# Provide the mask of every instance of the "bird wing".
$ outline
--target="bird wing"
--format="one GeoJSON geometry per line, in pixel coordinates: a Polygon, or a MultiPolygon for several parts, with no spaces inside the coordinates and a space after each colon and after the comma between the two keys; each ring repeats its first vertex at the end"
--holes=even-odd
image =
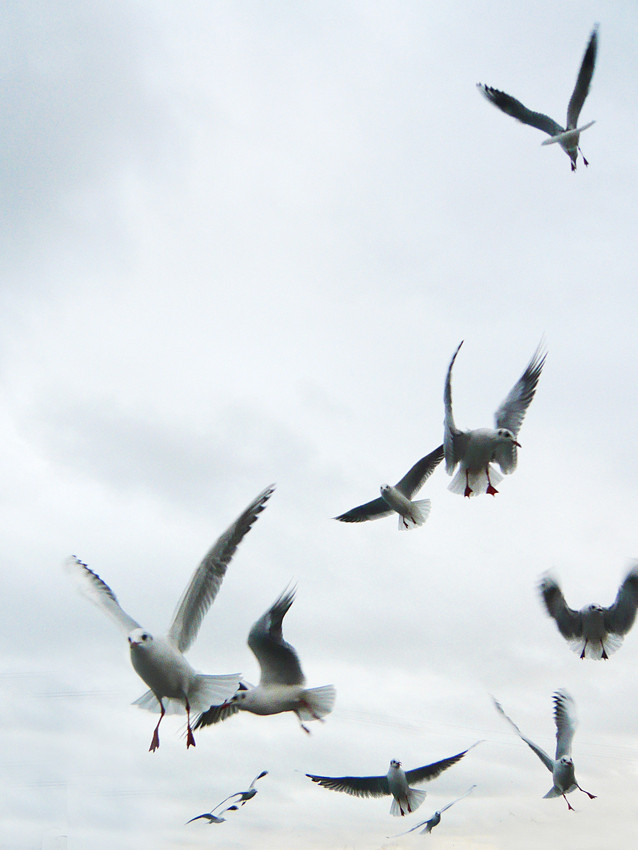
{"type": "Polygon", "coordinates": [[[535,127],[551,136],[564,132],[564,128],[555,121],[545,114],[533,111],[524,106],[520,101],[500,90],[478,83],[477,87],[486,99],[505,113],[528,125],[535,127]]]}
{"type": "Polygon", "coordinates": [[[569,639],[582,637],[583,631],[582,616],[580,612],[570,608],[566,603],[564,596],[559,586],[552,576],[546,574],[540,581],[539,589],[548,614],[554,619],[562,636],[569,639]]]}
{"type": "Polygon", "coordinates": [[[204,728],[222,721],[239,712],[240,709],[238,703],[230,702],[225,702],[219,705],[213,705],[208,709],[200,714],[194,725],[194,729],[204,728]]]}
{"type": "Polygon", "coordinates": [[[638,606],[638,564],[631,570],[619,588],[616,599],[612,606],[604,610],[604,620],[606,629],[613,634],[623,635],[627,633],[633,624],[638,606]]]}
{"type": "Polygon", "coordinates": [[[458,798],[447,804],[440,809],[439,810],[440,815],[447,810],[452,806],[470,794],[477,786],[474,784],[462,795],[458,798]]]}
{"type": "Polygon", "coordinates": [[[389,507],[387,502],[383,498],[379,497],[354,508],[340,515],[334,518],[342,522],[355,523],[378,519],[395,513],[393,509],[389,507]]]}
{"type": "Polygon", "coordinates": [[[253,779],[249,786],[249,790],[253,789],[257,781],[262,778],[268,774],[268,770],[263,770],[253,779]]]}
{"type": "Polygon", "coordinates": [[[452,406],[451,378],[453,365],[463,343],[462,339],[453,355],[448,368],[444,389],[444,451],[446,471],[451,475],[456,465],[464,455],[467,438],[465,434],[457,429],[454,420],[452,406]]]}
{"type": "Polygon", "coordinates": [[[99,607],[117,623],[125,634],[129,634],[133,630],[140,627],[139,623],[127,614],[120,606],[116,596],[107,584],[83,562],[74,556],[70,556],[65,563],[65,568],[75,579],[81,592],[92,602],[99,607]]]}
{"type": "Polygon", "coordinates": [[[528,408],[534,396],[541,373],[547,354],[540,343],[522,375],[498,409],[495,415],[496,428],[507,428],[516,436],[517,436],[528,408]]]}
{"type": "Polygon", "coordinates": [[[554,762],[545,751],[529,739],[523,735],[518,727],[504,711],[498,701],[493,699],[496,708],[499,712],[512,727],[518,735],[532,750],[543,763],[549,771],[553,773],[554,762]]]}
{"type": "Polygon", "coordinates": [[[389,836],[387,838],[393,838],[402,836],[410,833],[425,827],[424,833],[430,831],[432,823],[434,820],[435,816],[432,816],[430,819],[419,822],[418,824],[407,830],[403,832],[389,836]]]}
{"type": "Polygon", "coordinates": [[[462,759],[468,751],[477,745],[475,743],[473,746],[453,756],[441,760],[435,763],[416,768],[405,772],[405,775],[409,785],[428,781],[437,777],[445,770],[462,759]]]}
{"type": "Polygon", "coordinates": [[[353,796],[360,797],[377,797],[389,795],[390,793],[387,776],[354,777],[350,776],[336,777],[329,777],[306,774],[306,776],[325,788],[346,793],[353,796]]]}
{"type": "Polygon", "coordinates": [[[575,704],[573,698],[566,692],[562,690],[558,690],[553,694],[554,708],[554,716],[556,727],[556,761],[565,755],[570,756],[573,736],[576,728],[576,721],[575,704]]]}
{"type": "Polygon", "coordinates": [[[598,40],[597,27],[595,27],[592,32],[584,55],[575,86],[568,105],[567,114],[567,129],[573,129],[577,127],[578,118],[585,100],[588,95],[593,74],[596,60],[598,40]]]}
{"type": "Polygon", "coordinates": [[[444,456],[444,445],[440,446],[416,462],[412,467],[395,486],[403,495],[410,499],[415,495],[442,460],[444,456]]]}
{"type": "Polygon", "coordinates": [[[282,622],[285,615],[294,601],[295,589],[285,590],[265,614],[255,622],[249,633],[248,644],[260,664],[261,672],[260,684],[302,685],[305,680],[297,654],[294,648],[283,639],[282,622]]]}
{"type": "Polygon", "coordinates": [[[274,490],[273,485],[264,490],[231,525],[219,538],[211,548],[193,574],[176,608],[167,636],[170,642],[182,652],[186,651],[195,639],[203,619],[219,590],[228,566],[240,542],[255,522],[274,490]]]}

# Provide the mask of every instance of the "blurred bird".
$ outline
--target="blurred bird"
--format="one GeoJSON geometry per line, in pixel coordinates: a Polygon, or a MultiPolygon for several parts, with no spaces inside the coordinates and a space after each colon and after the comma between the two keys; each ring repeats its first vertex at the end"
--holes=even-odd
{"type": "Polygon", "coordinates": [[[632,568],[619,588],[615,601],[611,606],[606,608],[596,604],[590,604],[577,611],[568,607],[562,592],[556,580],[548,574],[543,577],[539,587],[547,612],[555,621],[560,632],[575,652],[580,652],[580,658],[606,659],[622,645],[623,637],[632,627],[638,607],[638,564],[632,568]]]}
{"type": "Polygon", "coordinates": [[[598,43],[597,26],[592,31],[582,62],[577,81],[568,105],[567,114],[567,124],[566,129],[545,114],[531,111],[515,98],[497,89],[478,83],[477,88],[487,99],[505,113],[528,125],[535,127],[548,134],[550,138],[541,144],[545,145],[558,143],[570,158],[572,171],[576,170],[579,151],[586,167],[588,163],[579,147],[580,133],[593,125],[596,121],[592,121],[580,127],[577,126],[579,116],[590,87],[595,65],[598,43]]]}
{"type": "Polygon", "coordinates": [[[225,821],[225,818],[221,817],[226,811],[236,811],[240,805],[242,806],[257,794],[257,789],[254,784],[261,778],[267,775],[269,771],[263,770],[251,782],[249,788],[244,791],[235,792],[227,797],[212,810],[208,813],[205,813],[190,819],[187,823],[190,823],[198,819],[208,819],[210,823],[220,823],[225,821]],[[234,802],[225,808],[216,815],[215,813],[230,800],[234,802]]]}
{"type": "Polygon", "coordinates": [[[429,498],[412,502],[412,497],[416,494],[443,458],[443,445],[420,459],[395,486],[385,484],[380,487],[381,497],[356,507],[334,518],[343,522],[356,523],[388,516],[394,513],[399,515],[398,526],[399,530],[415,528],[424,524],[428,517],[431,506],[429,498]]]}
{"type": "Polygon", "coordinates": [[[201,711],[213,701],[225,699],[238,688],[239,674],[213,676],[197,674],[183,655],[195,640],[204,616],[218,593],[227,568],[240,542],[258,517],[274,490],[272,486],[264,490],[220,537],[197,567],[178,604],[170,627],[165,637],[155,637],[142,627],[121,608],[114,593],[106,583],[85,564],[75,557],[68,559],[66,566],[80,584],[80,588],[91,601],[112,617],[128,636],[132,666],[150,689],[133,704],[149,710],[160,711],[160,717],[154,731],[149,751],[155,751],[159,746],[159,726],[166,712],[173,713],[187,711],[187,747],[196,746],[189,718],[191,710],[201,711]]]}
{"type": "Polygon", "coordinates": [[[406,831],[392,836],[388,836],[388,838],[393,838],[402,836],[415,831],[421,829],[421,834],[428,834],[441,822],[441,815],[456,803],[468,796],[477,786],[475,784],[470,787],[462,796],[444,806],[439,810],[435,812],[433,816],[429,820],[423,821],[406,831]]]}
{"type": "Polygon", "coordinates": [[[504,711],[498,701],[493,700],[497,709],[520,737],[533,751],[552,774],[553,778],[553,786],[544,797],[545,799],[563,795],[569,810],[574,810],[567,799],[566,795],[577,788],[587,795],[590,799],[595,799],[595,795],[583,789],[576,781],[573,761],[571,755],[572,742],[576,726],[575,705],[571,696],[563,690],[558,690],[553,694],[554,708],[554,717],[556,728],[556,755],[554,760],[542,749],[522,734],[520,730],[504,711]]]}
{"type": "Polygon", "coordinates": [[[544,363],[547,356],[539,345],[523,374],[495,413],[495,429],[485,428],[463,431],[456,428],[452,408],[451,378],[453,365],[463,342],[457,348],[448,367],[444,391],[444,447],[446,471],[451,476],[458,463],[459,469],[449,486],[450,490],[468,497],[478,495],[481,491],[494,495],[498,492],[494,486],[503,476],[490,464],[498,463],[502,472],[506,474],[513,472],[517,464],[517,447],[521,446],[516,439],[527,410],[534,396],[544,363]]]}
{"type": "Polygon", "coordinates": [[[220,705],[213,705],[196,720],[195,728],[199,729],[226,719],[241,710],[260,715],[269,715],[288,711],[295,712],[304,731],[310,733],[303,721],[319,720],[332,711],[335,698],[335,688],[331,685],[310,689],[304,688],[305,678],[295,649],[283,639],[282,620],[295,599],[295,589],[284,591],[263,616],[256,621],[249,632],[248,645],[260,663],[261,675],[259,686],[254,687],[242,682],[234,696],[220,705]]]}
{"type": "Polygon", "coordinates": [[[413,783],[421,783],[436,778],[445,770],[462,759],[476,744],[464,751],[455,755],[432,764],[406,771],[402,769],[401,762],[393,759],[385,776],[352,777],[354,776],[330,777],[305,774],[308,778],[328,789],[342,792],[359,797],[376,797],[392,795],[393,799],[390,814],[394,816],[403,816],[416,810],[422,803],[426,795],[426,791],[409,787],[413,783]]]}

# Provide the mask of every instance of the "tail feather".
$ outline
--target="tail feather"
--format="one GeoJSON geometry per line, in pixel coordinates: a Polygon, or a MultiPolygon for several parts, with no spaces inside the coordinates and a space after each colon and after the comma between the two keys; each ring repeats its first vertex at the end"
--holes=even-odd
{"type": "Polygon", "coordinates": [[[393,798],[390,814],[394,816],[400,816],[410,814],[420,807],[426,796],[426,790],[409,788],[406,797],[399,799],[393,798]]]}
{"type": "Polygon", "coordinates": [[[429,515],[431,508],[431,502],[429,498],[412,502],[412,516],[408,517],[399,514],[398,523],[399,530],[407,530],[421,526],[425,523],[429,515]]]}
{"type": "MultiPolygon", "coordinates": [[[[239,674],[206,675],[196,675],[196,680],[188,695],[189,704],[192,711],[201,712],[216,704],[220,704],[231,697],[238,690],[240,678],[239,674]]],[[[152,690],[148,690],[132,703],[143,709],[158,713],[160,712],[160,703],[152,690]]],[[[179,698],[162,697],[162,703],[167,714],[184,714],[186,710],[184,700],[179,698]]]]}
{"type": "Polygon", "coordinates": [[[306,721],[315,720],[320,720],[332,711],[334,706],[336,695],[336,691],[333,685],[329,685],[311,689],[305,689],[301,696],[302,703],[297,712],[301,719],[306,721]]]}
{"type": "MultiPolygon", "coordinates": [[[[469,483],[471,491],[469,495],[473,497],[486,493],[488,485],[488,479],[485,470],[480,470],[477,472],[470,472],[468,476],[468,481],[466,482],[466,470],[461,465],[447,488],[452,492],[461,495],[465,494],[466,483],[469,483]]],[[[504,476],[490,463],[489,470],[490,483],[494,486],[501,482],[504,476]]]]}

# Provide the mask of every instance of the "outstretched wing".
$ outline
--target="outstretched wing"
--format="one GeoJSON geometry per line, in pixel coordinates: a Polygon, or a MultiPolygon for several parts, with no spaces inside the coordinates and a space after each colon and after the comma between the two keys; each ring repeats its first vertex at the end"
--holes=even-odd
{"type": "Polygon", "coordinates": [[[114,593],[104,581],[84,563],[74,556],[70,556],[65,563],[65,567],[78,583],[79,589],[89,600],[99,607],[118,624],[124,633],[128,634],[135,629],[140,627],[139,623],[127,614],[121,607],[114,593]]]}
{"type": "Polygon", "coordinates": [[[378,519],[384,517],[389,516],[395,513],[393,509],[388,506],[387,502],[380,497],[375,499],[354,508],[340,515],[334,518],[342,522],[355,523],[378,519]]]}
{"type": "Polygon", "coordinates": [[[444,454],[447,473],[451,475],[456,465],[464,455],[467,441],[466,435],[457,429],[454,420],[452,406],[451,378],[453,365],[463,343],[462,339],[453,355],[448,368],[444,389],[444,454]]]}
{"type": "Polygon", "coordinates": [[[208,709],[200,714],[194,725],[194,729],[203,728],[225,720],[240,711],[239,704],[234,702],[225,702],[219,705],[213,705],[208,709]]]}
{"type": "Polygon", "coordinates": [[[461,760],[469,750],[476,746],[475,744],[465,750],[455,755],[432,764],[416,768],[405,772],[405,775],[409,785],[421,783],[436,778],[445,770],[461,760]]]}
{"type": "Polygon", "coordinates": [[[519,101],[510,95],[495,88],[478,83],[477,87],[486,99],[506,114],[517,119],[521,122],[534,127],[552,136],[564,132],[564,128],[555,121],[545,114],[530,110],[519,101]]]}
{"type": "Polygon", "coordinates": [[[395,486],[403,495],[410,499],[415,495],[442,460],[444,456],[444,445],[440,446],[419,460],[412,467],[395,486]]]}
{"type": "Polygon", "coordinates": [[[528,407],[533,399],[547,354],[543,350],[541,342],[522,375],[498,409],[495,415],[496,427],[509,429],[516,437],[519,432],[528,407]]]}
{"type": "Polygon", "coordinates": [[[610,632],[619,635],[624,635],[629,631],[634,622],[638,605],[638,564],[631,570],[619,588],[615,602],[604,611],[604,620],[606,629],[610,632]]]}
{"type": "Polygon", "coordinates": [[[306,774],[306,776],[318,784],[328,789],[343,792],[356,797],[376,797],[385,796],[390,794],[387,778],[386,776],[356,777],[347,776],[341,777],[329,777],[306,774]]]}
{"type": "Polygon", "coordinates": [[[580,612],[570,608],[566,603],[564,596],[557,582],[549,575],[544,575],[540,581],[539,589],[548,614],[554,619],[561,634],[567,639],[573,639],[582,637],[583,631],[582,616],[580,612]]]}
{"type": "Polygon", "coordinates": [[[440,809],[439,810],[440,815],[461,800],[468,796],[477,786],[476,784],[473,784],[465,793],[458,798],[447,804],[440,809]]]}
{"type": "Polygon", "coordinates": [[[239,544],[256,520],[274,491],[274,484],[263,491],[219,538],[196,569],[177,606],[167,637],[181,652],[185,652],[195,639],[204,616],[218,593],[227,568],[239,544]]]}
{"type": "Polygon", "coordinates": [[[284,592],[260,619],[255,622],[249,633],[248,644],[260,664],[261,672],[260,684],[302,685],[305,680],[297,654],[294,648],[283,639],[282,620],[294,601],[295,588],[284,592]]]}
{"type": "Polygon", "coordinates": [[[498,701],[493,698],[494,703],[497,710],[513,728],[517,734],[532,750],[543,763],[549,771],[553,773],[554,762],[545,751],[529,739],[523,735],[518,727],[504,711],[498,701]]]}
{"type": "Polygon", "coordinates": [[[570,756],[571,752],[572,742],[576,727],[576,719],[575,704],[573,698],[566,692],[562,690],[558,690],[553,694],[554,708],[554,716],[556,727],[556,761],[563,756],[570,756]]]}
{"type": "Polygon", "coordinates": [[[595,27],[591,34],[590,39],[583,58],[574,90],[570,99],[567,111],[567,129],[573,129],[577,127],[578,118],[585,100],[588,95],[593,74],[596,60],[598,42],[597,27],[595,27]]]}

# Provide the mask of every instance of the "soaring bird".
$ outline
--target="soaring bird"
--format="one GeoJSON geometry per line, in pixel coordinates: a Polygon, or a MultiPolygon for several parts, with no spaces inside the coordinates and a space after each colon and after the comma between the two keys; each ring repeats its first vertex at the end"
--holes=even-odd
{"type": "Polygon", "coordinates": [[[515,98],[499,90],[481,83],[477,84],[479,91],[492,103],[505,113],[548,134],[550,138],[541,144],[545,145],[558,143],[570,158],[572,171],[576,170],[579,151],[586,167],[588,163],[579,147],[580,133],[594,124],[595,120],[579,127],[577,125],[579,116],[590,87],[595,65],[598,42],[597,27],[594,27],[584,55],[576,83],[567,108],[567,124],[565,128],[545,114],[530,110],[515,98]]]}
{"type": "Polygon", "coordinates": [[[187,712],[187,747],[196,746],[189,718],[191,710],[200,711],[215,701],[223,700],[237,689],[240,678],[238,674],[211,676],[196,673],[183,654],[194,642],[204,616],[218,593],[227,568],[239,544],[258,517],[274,490],[272,486],[265,489],[218,539],[195,570],[176,608],[171,625],[165,637],[155,637],[121,608],[115,595],[108,585],[84,563],[74,556],[67,561],[67,568],[80,583],[80,588],[90,600],[111,616],[128,637],[132,666],[150,689],[134,703],[143,708],[160,712],[160,717],[155,728],[149,750],[154,752],[159,746],[159,727],[165,713],[187,712]]]}
{"type": "Polygon", "coordinates": [[[263,770],[254,778],[246,790],[232,793],[210,811],[192,818],[186,823],[190,823],[198,819],[206,819],[211,823],[220,823],[226,820],[221,816],[228,811],[236,811],[240,805],[242,806],[257,794],[256,782],[260,779],[268,774],[268,770],[263,770]],[[229,805],[222,809],[227,802],[229,805]]]}
{"type": "Polygon", "coordinates": [[[622,645],[624,635],[632,628],[638,607],[638,563],[629,572],[619,589],[614,603],[607,608],[596,604],[590,604],[577,611],[569,607],[557,582],[552,576],[546,575],[542,578],[539,587],[542,598],[548,613],[555,621],[560,632],[568,641],[573,650],[580,653],[580,658],[606,659],[622,645]]]}
{"type": "Polygon", "coordinates": [[[399,837],[417,830],[421,830],[421,834],[428,834],[441,822],[441,815],[456,803],[468,796],[477,786],[473,784],[463,795],[437,810],[431,818],[418,824],[410,829],[396,835],[389,836],[389,838],[399,837]]]}
{"type": "Polygon", "coordinates": [[[259,685],[254,687],[242,682],[236,692],[231,698],[220,705],[213,705],[196,720],[195,728],[199,729],[226,719],[241,710],[260,715],[270,715],[288,711],[295,712],[304,731],[310,733],[303,721],[319,720],[332,711],[335,698],[335,688],[331,685],[310,689],[305,688],[305,679],[296,650],[283,639],[282,623],[295,598],[295,589],[284,591],[271,607],[254,624],[249,632],[248,645],[260,663],[261,675],[259,685]]]}
{"type": "Polygon", "coordinates": [[[392,759],[386,776],[376,776],[358,777],[352,776],[330,777],[306,774],[313,781],[328,789],[342,792],[359,797],[376,797],[392,795],[393,799],[390,814],[394,816],[403,816],[416,810],[422,803],[426,795],[424,790],[411,788],[410,784],[426,782],[437,777],[445,770],[462,759],[468,751],[477,745],[475,744],[464,751],[443,760],[407,771],[402,770],[402,762],[392,759]]]}
{"type": "Polygon", "coordinates": [[[399,514],[398,523],[399,530],[414,528],[424,524],[429,514],[431,504],[429,499],[415,501],[411,500],[444,457],[442,445],[419,460],[411,468],[395,486],[385,484],[380,487],[381,497],[356,507],[334,518],[347,523],[356,523],[388,516],[394,513],[399,514]]]}
{"type": "Polygon", "coordinates": [[[545,751],[522,734],[520,730],[504,711],[498,702],[494,700],[496,708],[522,739],[533,751],[552,774],[553,778],[553,786],[544,797],[545,799],[563,795],[569,810],[574,810],[567,799],[566,794],[578,788],[591,799],[595,799],[595,795],[583,789],[576,781],[573,761],[571,755],[572,742],[576,726],[575,705],[571,696],[563,690],[558,690],[553,694],[554,710],[554,717],[556,728],[556,755],[554,760],[545,751]]]}
{"type": "Polygon", "coordinates": [[[534,396],[546,357],[540,344],[524,372],[495,413],[495,429],[487,428],[462,431],[455,426],[452,408],[451,378],[453,365],[463,342],[457,348],[448,367],[444,391],[444,450],[446,470],[451,476],[458,463],[459,469],[449,486],[450,491],[469,497],[477,495],[481,492],[494,495],[498,492],[494,486],[502,477],[491,464],[497,463],[504,474],[512,473],[517,464],[517,437],[527,410],[534,396]]]}

